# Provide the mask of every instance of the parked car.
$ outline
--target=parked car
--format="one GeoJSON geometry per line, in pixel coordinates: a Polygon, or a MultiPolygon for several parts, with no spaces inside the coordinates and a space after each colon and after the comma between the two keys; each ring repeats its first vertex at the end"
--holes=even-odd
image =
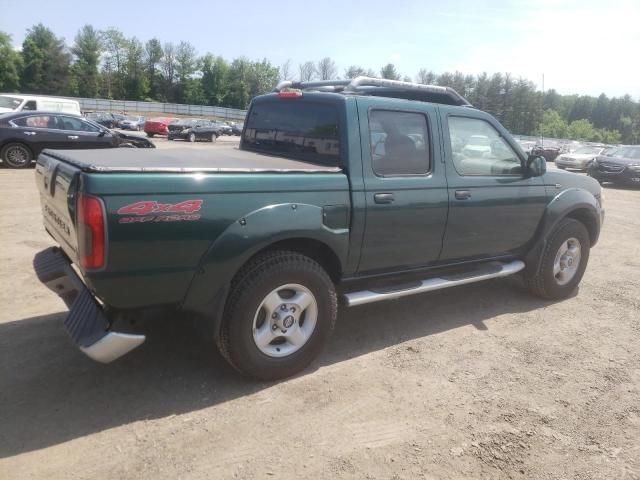
{"type": "Polygon", "coordinates": [[[562,154],[556,157],[555,162],[556,166],[560,169],[565,169],[569,168],[573,170],[585,171],[588,169],[589,165],[597,156],[601,155],[606,148],[604,145],[591,146],[587,145],[588,146],[583,146],[570,153],[562,154]]]}
{"type": "MultiPolygon", "coordinates": [[[[304,369],[321,351],[336,323],[339,302],[347,308],[519,273],[530,291],[543,298],[558,300],[572,295],[585,272],[591,247],[597,243],[604,213],[601,187],[593,178],[547,169],[545,158],[524,155],[506,129],[491,115],[469,107],[465,99],[449,88],[361,77],[334,82],[335,92],[313,91],[317,83],[282,82],[274,93],[252,99],[239,147],[222,146],[205,153],[194,149],[105,153],[97,151],[46,152],[38,158],[36,174],[45,228],[61,246],[37,253],[34,265],[38,278],[65,301],[71,311],[64,323],[74,341],[89,357],[108,363],[142,344],[143,334],[113,332],[110,318],[138,317],[143,309],[164,308],[191,313],[204,322],[224,357],[243,374],[260,379],[283,378],[304,369]],[[475,151],[454,145],[453,138],[485,137],[491,150],[475,151]],[[377,153],[369,140],[374,137],[384,143],[377,153]],[[53,177],[77,180],[53,182],[53,177]]],[[[403,330],[403,317],[389,318],[397,330],[403,330]]]]}
{"type": "Polygon", "coordinates": [[[148,137],[154,137],[155,135],[159,135],[166,136],[168,133],[168,126],[170,123],[178,121],[178,118],[168,117],[157,117],[146,120],[143,128],[148,137]]]}
{"type": "Polygon", "coordinates": [[[560,154],[560,147],[554,146],[545,146],[537,145],[531,150],[531,154],[541,156],[545,158],[547,162],[553,162],[560,154]]]}
{"type": "Polygon", "coordinates": [[[607,156],[598,156],[590,166],[588,172],[589,176],[593,177],[601,183],[606,182],[610,182],[618,184],[624,184],[640,186],[640,145],[634,146],[626,146],[617,148],[607,156]]]}
{"type": "Polygon", "coordinates": [[[189,142],[202,141],[208,141],[215,142],[222,133],[221,127],[217,124],[205,119],[182,119],[168,125],[168,140],[182,139],[189,142]]]}
{"type": "Polygon", "coordinates": [[[0,94],[0,114],[4,113],[22,111],[54,111],[77,114],[80,114],[80,106],[78,101],[69,99],[44,96],[39,96],[15,94],[0,94]]]}
{"type": "Polygon", "coordinates": [[[127,115],[114,113],[113,115],[112,113],[114,120],[115,118],[115,128],[121,128],[121,123],[128,117],[126,116],[127,115]]]}
{"type": "Polygon", "coordinates": [[[232,126],[224,122],[211,122],[215,125],[219,127],[222,135],[226,135],[230,136],[233,135],[232,126]]]}
{"type": "Polygon", "coordinates": [[[119,125],[121,129],[127,130],[131,130],[140,131],[143,129],[145,122],[145,117],[141,116],[129,116],[122,120],[119,125]]]}
{"type": "Polygon", "coordinates": [[[0,116],[0,158],[5,166],[13,168],[24,168],[29,167],[34,159],[45,149],[93,149],[122,147],[155,148],[153,144],[147,139],[112,131],[92,121],[78,115],[55,112],[23,112],[4,114],[0,116]]]}
{"type": "Polygon", "coordinates": [[[99,111],[97,112],[87,112],[85,116],[86,118],[107,128],[112,129],[117,127],[117,119],[113,113],[107,112],[103,112],[99,111]]]}
{"type": "Polygon", "coordinates": [[[244,127],[244,124],[242,123],[235,123],[231,125],[232,130],[232,134],[236,136],[240,136],[244,127]]]}

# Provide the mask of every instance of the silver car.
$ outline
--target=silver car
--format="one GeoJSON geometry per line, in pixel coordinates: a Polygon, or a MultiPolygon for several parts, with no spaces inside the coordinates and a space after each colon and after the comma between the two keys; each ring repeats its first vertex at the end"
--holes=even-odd
{"type": "Polygon", "coordinates": [[[565,153],[558,156],[555,160],[556,166],[561,169],[570,169],[582,171],[586,171],[593,160],[597,157],[602,154],[607,147],[603,146],[583,146],[570,153],[565,153]]]}

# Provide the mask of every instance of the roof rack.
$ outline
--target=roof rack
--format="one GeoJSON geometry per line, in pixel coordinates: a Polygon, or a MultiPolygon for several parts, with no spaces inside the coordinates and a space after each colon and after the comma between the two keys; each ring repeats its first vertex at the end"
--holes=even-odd
{"type": "Polygon", "coordinates": [[[360,76],[349,80],[329,80],[301,82],[297,81],[283,81],[278,84],[273,91],[278,92],[289,88],[310,91],[319,91],[389,97],[460,106],[472,106],[466,99],[452,88],[433,85],[427,85],[409,82],[360,76]]]}

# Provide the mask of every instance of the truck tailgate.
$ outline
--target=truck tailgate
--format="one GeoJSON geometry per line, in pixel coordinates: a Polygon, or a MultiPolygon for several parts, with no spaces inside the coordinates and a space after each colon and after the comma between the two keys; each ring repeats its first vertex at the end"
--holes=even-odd
{"type": "Polygon", "coordinates": [[[80,171],[77,167],[63,162],[41,153],[37,161],[35,174],[37,187],[39,192],[44,225],[46,229],[74,262],[77,262],[77,244],[75,212],[75,204],[77,187],[80,171]]]}

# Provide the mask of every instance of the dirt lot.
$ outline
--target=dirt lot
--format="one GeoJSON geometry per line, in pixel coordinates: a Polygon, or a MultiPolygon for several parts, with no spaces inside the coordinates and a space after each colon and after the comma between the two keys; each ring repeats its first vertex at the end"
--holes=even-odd
{"type": "MultiPolygon", "coordinates": [[[[154,479],[283,478],[408,479],[493,478],[560,479],[640,479],[640,190],[606,188],[607,217],[600,244],[594,250],[582,285],[576,297],[557,303],[544,302],[526,294],[515,277],[341,312],[336,333],[322,357],[301,376],[277,383],[251,383],[238,377],[189,323],[180,318],[158,319],[142,348],[108,366],[94,363],[73,347],[61,324],[66,312],[63,303],[36,280],[30,264],[34,254],[51,243],[42,226],[32,171],[0,171],[0,479],[154,479]]],[[[181,148],[185,145],[158,140],[160,147],[181,148]]],[[[217,148],[206,144],[185,147],[217,148]]]]}

